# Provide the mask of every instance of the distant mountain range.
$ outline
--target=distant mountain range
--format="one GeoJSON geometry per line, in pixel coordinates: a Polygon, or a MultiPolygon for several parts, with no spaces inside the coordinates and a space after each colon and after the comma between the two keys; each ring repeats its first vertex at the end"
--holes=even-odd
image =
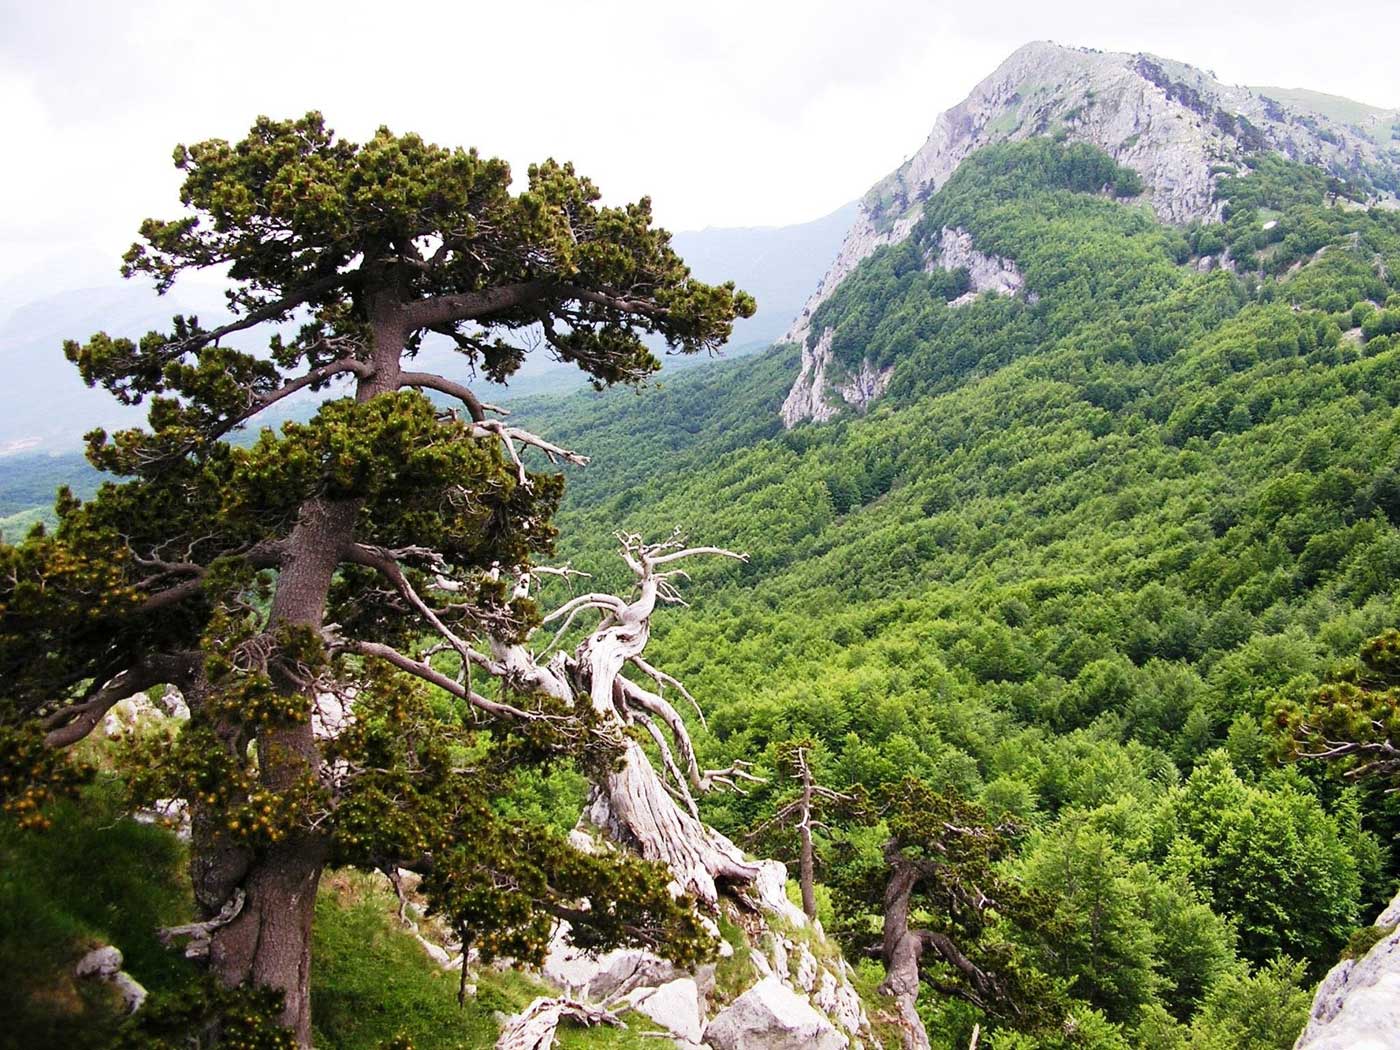
{"type": "MultiPolygon", "coordinates": [[[[144,282],[115,282],[101,287],[65,290],[28,302],[0,321],[0,360],[10,381],[0,391],[0,458],[25,453],[49,454],[77,449],[85,432],[99,425],[108,429],[140,423],[145,410],[120,405],[105,391],[88,389],[60,351],[64,339],[85,338],[97,330],[134,337],[167,325],[173,313],[197,314],[206,325],[226,317],[222,296],[214,286],[185,281],[162,300],[144,282]]],[[[713,228],[674,234],[674,245],[700,279],[710,281],[733,280],[756,296],[760,308],[755,316],[738,323],[726,353],[736,355],[767,347],[781,335],[825,270],[858,212],[854,202],[812,222],[783,227],[713,228]]],[[[481,384],[492,399],[574,389],[584,381],[578,371],[533,354],[509,389],[481,384]]],[[[429,343],[422,353],[449,373],[462,373],[462,361],[446,359],[451,352],[445,345],[429,343]]],[[[305,413],[311,401],[289,399],[282,415],[305,413]]],[[[699,359],[671,357],[662,362],[668,368],[686,367],[699,359]]]]}

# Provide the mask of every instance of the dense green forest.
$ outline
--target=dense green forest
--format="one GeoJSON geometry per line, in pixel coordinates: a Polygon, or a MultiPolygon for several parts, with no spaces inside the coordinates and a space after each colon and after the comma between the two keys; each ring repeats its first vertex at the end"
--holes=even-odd
{"type": "Polygon", "coordinates": [[[66,485],[81,498],[88,498],[94,493],[101,479],[100,473],[89,465],[78,452],[59,456],[19,455],[0,460],[0,540],[17,543],[36,522],[42,521],[51,526],[57,521],[52,510],[54,490],[58,483],[66,485]]]}
{"type": "MultiPolygon", "coordinates": [[[[1223,222],[1180,229],[1160,225],[1139,198],[1141,181],[1097,151],[1048,138],[982,149],[930,198],[912,238],[870,257],[813,316],[842,368],[894,367],[888,392],[868,411],[784,431],[777,411],[799,365],[795,345],[681,374],[650,389],[522,402],[511,420],[592,456],[589,468],[568,471],[558,557],[596,576],[590,587],[625,592],[632,582],[615,555],[617,529],[661,538],[679,526],[691,541],[747,551],[749,560],[699,566],[681,587],[690,606],[656,618],[650,658],[683,681],[707,713],[690,726],[705,765],[752,759],[767,783],[702,802],[704,817],[737,840],[763,824],[792,786],[779,758],[793,741],[810,741],[814,774],[833,787],[861,787],[876,804],[857,818],[830,820],[818,840],[819,915],[855,957],[879,926],[868,892],[891,830],[885,803],[910,781],[975,806],[1008,830],[998,872],[1044,905],[1035,931],[1007,920],[994,936],[1067,1009],[1072,1023],[1029,1031],[936,989],[944,975],[935,963],[920,1005],[935,1047],[965,1047],[977,1023],[989,1048],[1288,1048],[1305,1020],[1312,985],[1344,953],[1366,943],[1370,919],[1397,886],[1400,812],[1381,786],[1347,786],[1313,762],[1289,763],[1277,712],[1353,662],[1363,641],[1400,622],[1400,278],[1400,212],[1361,208],[1335,179],[1273,157],[1221,183],[1223,222]],[[985,296],[954,308],[968,275],[924,268],[942,227],[967,229],[980,250],[1016,261],[1033,296],[985,296]]],[[[339,968],[318,981],[317,1030],[325,1045],[376,1046],[368,971],[349,963],[363,937],[384,957],[405,949],[362,905],[367,888],[349,884],[317,910],[317,939],[339,968]]],[[[582,800],[583,778],[564,768],[525,781],[499,808],[569,827],[582,800]]],[[[43,938],[99,927],[68,886],[26,911],[43,938]]],[[[448,990],[403,980],[393,994],[436,1017],[448,990]]],[[[525,994],[503,978],[466,1022],[493,1033],[488,1010],[525,994]]],[[[78,823],[45,848],[75,852],[101,828],[78,823]]],[[[14,915],[34,880],[0,880],[14,915]]],[[[29,927],[0,935],[0,958],[13,959],[29,927]]],[[[424,1025],[413,1046],[457,1046],[424,1025]]],[[[875,986],[878,964],[859,960],[863,989],[875,986]]],[[[0,857],[25,854],[12,835],[0,840],[0,857]]],[[[0,510],[15,515],[39,477],[0,510]]],[[[153,893],[146,912],[173,906],[153,893]]]]}
{"type": "MultiPolygon", "coordinates": [[[[617,527],[657,535],[680,525],[693,540],[746,549],[750,562],[704,569],[686,589],[692,608],[656,624],[655,651],[708,709],[707,759],[764,758],[771,771],[784,741],[812,737],[824,782],[878,789],[912,775],[1022,825],[1009,867],[1056,902],[1064,940],[1035,961],[1089,1009],[1074,1045],[1290,1046],[1306,1011],[1305,993],[1394,889],[1396,811],[1380,790],[1344,788],[1310,763],[1284,766],[1272,712],[1353,660],[1362,641],[1400,620],[1400,475],[1396,475],[1400,386],[1399,214],[1358,208],[1315,172],[1275,159],[1223,184],[1225,222],[1183,230],[1161,226],[1132,197],[1138,186],[1092,150],[1046,139],[982,150],[930,199],[913,239],[870,257],[815,316],[848,368],[863,358],[896,368],[889,392],[870,412],[783,432],[776,412],[797,365],[794,346],[678,379],[641,399],[621,392],[526,408],[525,421],[595,456],[589,469],[570,473],[560,535],[571,563],[618,583],[610,537],[617,527]],[[991,296],[951,309],[959,276],[923,270],[923,253],[943,225],[970,230],[979,249],[1016,260],[1037,300],[991,296]],[[1239,273],[1195,265],[1227,246],[1239,273]]],[[[839,891],[883,839],[877,829],[836,829],[821,845],[838,906],[825,917],[855,935],[873,920],[839,891]]],[[[707,817],[734,835],[758,823],[786,785],[778,777],[767,790],[710,800],[707,817]]],[[[930,994],[924,1005],[935,1045],[965,1046],[974,1016],[965,1006],[930,994]]],[[[1032,1046],[1003,1031],[992,1046],[1032,1046]]]]}

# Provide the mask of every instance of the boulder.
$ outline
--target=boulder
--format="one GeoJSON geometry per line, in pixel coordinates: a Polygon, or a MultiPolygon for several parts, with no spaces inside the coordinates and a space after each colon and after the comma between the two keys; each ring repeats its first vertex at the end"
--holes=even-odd
{"type": "Polygon", "coordinates": [[[656,988],[633,994],[632,1007],[658,1024],[683,1042],[700,1043],[704,1027],[698,986],[695,980],[687,977],[671,981],[656,988]]]}
{"type": "Polygon", "coordinates": [[[803,991],[809,994],[813,992],[818,977],[819,967],[816,958],[805,944],[797,945],[795,971],[793,977],[798,987],[803,991]]]}
{"type": "Polygon", "coordinates": [[[716,1050],[846,1050],[849,1039],[804,999],[786,986],[773,975],[757,983],[716,1016],[705,1030],[704,1041],[716,1050]]]}
{"type": "Polygon", "coordinates": [[[179,689],[172,685],[166,684],[160,703],[169,718],[182,721],[190,719],[190,713],[187,702],[179,689]]]}
{"type": "Polygon", "coordinates": [[[597,955],[578,949],[569,942],[569,924],[563,921],[557,927],[542,969],[543,976],[574,994],[580,995],[590,1002],[605,1002],[638,988],[659,986],[682,976],[682,972],[672,963],[652,953],[638,949],[618,949],[597,955]]]}
{"type": "Polygon", "coordinates": [[[1376,919],[1376,925],[1390,930],[1362,958],[1342,961],[1330,971],[1317,990],[1307,1026],[1295,1044],[1295,1050],[1400,1050],[1400,924],[1400,896],[1376,919]]]}
{"type": "Polygon", "coordinates": [[[108,945],[95,948],[80,959],[75,968],[77,977],[101,980],[110,984],[116,989],[129,1013],[136,1012],[147,999],[147,991],[141,984],[123,970],[123,955],[116,947],[108,945]]]}
{"type": "Polygon", "coordinates": [[[755,862],[758,871],[748,892],[761,909],[777,916],[791,925],[805,926],[808,921],[801,908],[791,902],[787,895],[787,870],[785,865],[775,860],[764,860],[755,862]]]}

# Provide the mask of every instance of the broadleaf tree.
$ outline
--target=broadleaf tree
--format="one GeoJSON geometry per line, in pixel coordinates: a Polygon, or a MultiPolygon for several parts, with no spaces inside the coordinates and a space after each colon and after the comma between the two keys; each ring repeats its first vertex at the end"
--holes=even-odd
{"type": "MultiPolygon", "coordinates": [[[[258,119],[244,139],[177,147],[183,216],[144,222],[123,273],[153,277],[158,293],[192,270],[225,274],[230,321],[211,328],[188,316],[136,340],[100,332],[63,348],[86,380],[127,403],[149,404],[148,428],[87,435],[90,462],[119,477],[86,503],[60,496],[57,528],[0,551],[0,747],[32,772],[0,786],[5,805],[29,820],[72,773],[51,755],[87,736],[118,700],[162,683],[182,689],[192,716],[178,736],[146,741],[138,789],[189,800],[193,817],[192,880],[213,972],[228,985],[258,985],[282,994],[281,1023],[310,1043],[309,938],[317,882],[327,863],[422,871],[431,905],[482,954],[538,958],[555,918],[567,915],[581,944],[648,943],[688,960],[706,951],[704,933],[686,899],[669,892],[665,850],[585,855],[544,830],[507,823],[490,804],[513,768],[569,757],[606,784],[639,755],[624,700],[606,711],[622,661],[669,680],[639,657],[652,607],[675,593],[658,565],[707,550],[625,539],[624,556],[638,573],[640,604],[597,594],[564,603],[562,616],[600,608],[607,618],[578,654],[537,661],[528,636],[543,618],[539,591],[556,577],[533,560],[550,551],[561,478],[525,468],[530,447],[554,461],[585,458],[508,424],[462,380],[470,373],[505,383],[534,349],[579,366],[596,385],[641,382],[658,368],[647,335],[684,354],[718,348],[755,304],[742,290],[696,281],[652,219],[649,201],[605,207],[591,181],[552,159],[531,167],[518,193],[506,163],[382,128],[363,144],[343,140],[312,112],[297,120],[258,119]],[[315,415],[237,445],[227,439],[274,404],[305,390],[324,394],[315,415]],[[413,358],[434,335],[460,353],[461,376],[414,370],[413,358]],[[230,344],[265,338],[255,351],[230,344]]],[[[637,717],[660,718],[690,755],[681,720],[660,696],[631,685],[637,717]]],[[[739,855],[710,864],[716,874],[741,880],[748,874],[739,855]]],[[[741,769],[703,774],[690,762],[694,787],[731,780],[741,769]]]]}

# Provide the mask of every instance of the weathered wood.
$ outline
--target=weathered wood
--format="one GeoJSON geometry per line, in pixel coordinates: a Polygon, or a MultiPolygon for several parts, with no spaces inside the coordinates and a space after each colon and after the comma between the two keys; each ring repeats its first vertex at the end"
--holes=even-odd
{"type": "Polygon", "coordinates": [[[495,1050],[549,1050],[554,1046],[558,1025],[566,1020],[588,1027],[603,1024],[624,1028],[625,1024],[615,1015],[604,1008],[591,1006],[578,1001],[562,997],[536,999],[526,1010],[510,1019],[505,1025],[495,1046],[495,1050]]]}

